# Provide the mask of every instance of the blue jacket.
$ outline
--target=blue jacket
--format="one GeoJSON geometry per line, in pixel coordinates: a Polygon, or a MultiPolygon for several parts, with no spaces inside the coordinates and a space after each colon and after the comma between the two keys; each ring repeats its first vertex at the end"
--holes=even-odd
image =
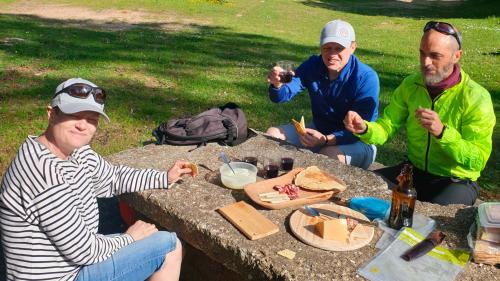
{"type": "Polygon", "coordinates": [[[343,120],[348,110],[356,111],[364,120],[375,121],[378,115],[379,85],[378,75],[374,70],[360,61],[355,55],[351,55],[348,62],[336,80],[330,81],[328,75],[328,71],[322,60],[321,56],[315,54],[298,67],[291,82],[283,85],[279,90],[270,84],[269,91],[269,96],[272,101],[278,103],[286,102],[307,88],[311,101],[313,121],[318,131],[324,134],[333,134],[336,138],[336,144],[340,145],[353,143],[359,139],[344,128],[343,120]]]}

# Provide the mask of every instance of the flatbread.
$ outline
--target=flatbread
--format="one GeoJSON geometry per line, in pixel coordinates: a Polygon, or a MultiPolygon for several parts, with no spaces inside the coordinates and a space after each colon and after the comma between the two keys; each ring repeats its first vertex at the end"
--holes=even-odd
{"type": "Polygon", "coordinates": [[[340,182],[337,178],[321,170],[316,166],[310,166],[304,170],[299,173],[295,178],[294,183],[302,188],[310,190],[319,191],[324,191],[336,189],[342,192],[346,189],[346,186],[340,182]]]}
{"type": "Polygon", "coordinates": [[[302,115],[301,120],[300,122],[299,122],[292,118],[291,120],[293,124],[295,127],[297,134],[303,135],[306,134],[304,117],[302,115]]]}

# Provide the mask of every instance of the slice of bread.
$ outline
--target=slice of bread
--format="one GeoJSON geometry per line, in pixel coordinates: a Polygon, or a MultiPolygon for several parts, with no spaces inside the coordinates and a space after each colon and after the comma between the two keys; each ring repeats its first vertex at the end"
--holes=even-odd
{"type": "Polygon", "coordinates": [[[198,166],[196,164],[192,163],[190,163],[189,166],[192,171],[191,173],[193,177],[198,175],[199,171],[198,173],[198,166]]]}
{"type": "Polygon", "coordinates": [[[319,191],[324,191],[336,189],[341,192],[345,190],[346,186],[337,178],[321,170],[316,166],[310,166],[305,169],[298,174],[295,178],[294,183],[302,188],[310,190],[319,191]]]}

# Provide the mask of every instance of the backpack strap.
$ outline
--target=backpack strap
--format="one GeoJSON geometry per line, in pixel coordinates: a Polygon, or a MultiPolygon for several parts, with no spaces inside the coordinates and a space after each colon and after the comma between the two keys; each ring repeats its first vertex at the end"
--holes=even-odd
{"type": "Polygon", "coordinates": [[[233,145],[232,144],[236,139],[238,135],[238,128],[234,121],[230,118],[222,114],[220,114],[226,118],[223,120],[222,121],[227,130],[226,138],[224,142],[229,145],[233,145]]]}

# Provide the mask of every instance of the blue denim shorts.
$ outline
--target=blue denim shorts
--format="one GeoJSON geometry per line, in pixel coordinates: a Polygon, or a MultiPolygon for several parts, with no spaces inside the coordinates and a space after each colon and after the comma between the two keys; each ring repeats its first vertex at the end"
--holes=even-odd
{"type": "Polygon", "coordinates": [[[160,269],[165,259],[166,254],[174,250],[176,246],[177,237],[175,233],[163,231],[158,231],[150,236],[132,243],[120,249],[107,259],[101,262],[94,264],[81,267],[75,280],[80,281],[128,281],[145,280],[149,278],[152,274],[160,269]]]}
{"type": "MultiPolygon", "coordinates": [[[[356,142],[351,144],[341,145],[336,146],[342,151],[345,156],[346,162],[345,164],[367,169],[375,160],[377,150],[375,145],[367,144],[361,141],[356,142]]],[[[292,124],[286,124],[278,127],[279,129],[283,131],[286,137],[286,141],[291,144],[300,148],[304,148],[300,142],[300,141],[295,130],[295,126],[292,124]]],[[[313,152],[318,153],[321,149],[321,147],[314,147],[309,149],[313,152]]],[[[316,129],[313,122],[306,124],[306,128],[316,129]]]]}

